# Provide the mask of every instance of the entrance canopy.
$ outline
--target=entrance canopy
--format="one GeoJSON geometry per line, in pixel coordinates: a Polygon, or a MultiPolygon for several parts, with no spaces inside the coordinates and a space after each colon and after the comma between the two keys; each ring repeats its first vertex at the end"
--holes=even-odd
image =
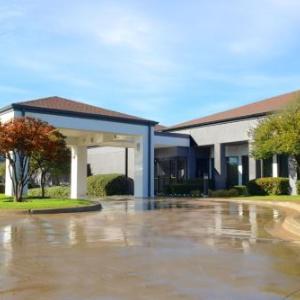
{"type": "MultiPolygon", "coordinates": [[[[97,107],[68,99],[57,97],[49,97],[31,101],[21,102],[12,104],[0,110],[0,118],[3,123],[14,118],[27,116],[40,119],[49,123],[59,129],[66,137],[66,141],[72,152],[71,159],[71,198],[81,198],[86,196],[87,158],[87,147],[92,146],[106,146],[134,148],[135,158],[135,170],[134,174],[135,192],[135,197],[151,197],[154,193],[153,183],[154,139],[154,126],[158,123],[153,121],[97,107]]],[[[12,184],[8,175],[6,181],[6,194],[12,194],[12,184]]]]}

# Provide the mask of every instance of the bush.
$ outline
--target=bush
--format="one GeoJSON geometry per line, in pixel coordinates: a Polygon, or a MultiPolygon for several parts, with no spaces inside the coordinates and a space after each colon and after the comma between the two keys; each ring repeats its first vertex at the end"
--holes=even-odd
{"type": "Polygon", "coordinates": [[[235,185],[237,186],[233,186],[232,188],[238,191],[239,196],[247,196],[248,194],[247,186],[243,185],[235,185]]]}
{"type": "Polygon", "coordinates": [[[201,191],[199,190],[192,190],[190,193],[191,196],[194,197],[201,197],[202,195],[201,196],[201,191]]]}
{"type": "Polygon", "coordinates": [[[238,190],[234,188],[232,188],[228,190],[223,189],[212,191],[213,190],[209,190],[209,197],[218,198],[234,197],[238,197],[240,195],[238,190]]]}
{"type": "MultiPolygon", "coordinates": [[[[87,195],[95,197],[102,197],[112,195],[124,195],[133,193],[133,180],[122,175],[116,174],[107,174],[105,175],[99,175],[91,176],[87,178],[87,195]]],[[[70,187],[66,186],[54,186],[52,187],[47,187],[45,190],[45,196],[52,198],[70,198],[70,187]]],[[[33,197],[41,197],[41,188],[33,188],[28,190],[28,196],[33,197]]]]}
{"type": "Polygon", "coordinates": [[[287,178],[273,177],[266,177],[264,178],[260,178],[249,181],[247,185],[247,188],[250,195],[288,195],[289,193],[289,179],[287,178]]]}
{"type": "MultiPolygon", "coordinates": [[[[55,186],[51,187],[47,187],[45,190],[45,195],[46,197],[55,198],[69,198],[70,196],[70,187],[66,186],[55,186]]],[[[42,193],[40,188],[33,188],[28,190],[28,196],[31,197],[40,197],[42,193]]]]}
{"type": "Polygon", "coordinates": [[[297,183],[297,194],[300,195],[300,180],[298,180],[297,183]]]}
{"type": "MultiPolygon", "coordinates": [[[[201,195],[202,192],[203,194],[204,185],[204,181],[205,180],[197,178],[199,179],[194,179],[186,180],[185,182],[181,183],[172,183],[166,186],[165,186],[164,190],[166,194],[177,195],[190,195],[197,194],[201,195]],[[198,191],[195,193],[193,192],[198,191]]],[[[212,182],[208,180],[209,187],[213,186],[212,185],[212,182]]]]}
{"type": "Polygon", "coordinates": [[[107,174],[103,175],[96,175],[88,177],[87,182],[87,191],[89,196],[100,197],[108,196],[113,195],[127,195],[133,193],[133,180],[123,175],[117,174],[107,174]]]}
{"type": "Polygon", "coordinates": [[[172,184],[169,186],[170,194],[175,195],[187,195],[191,194],[192,191],[196,190],[200,190],[200,186],[196,184],[195,184],[177,183],[176,184],[172,184]]]}

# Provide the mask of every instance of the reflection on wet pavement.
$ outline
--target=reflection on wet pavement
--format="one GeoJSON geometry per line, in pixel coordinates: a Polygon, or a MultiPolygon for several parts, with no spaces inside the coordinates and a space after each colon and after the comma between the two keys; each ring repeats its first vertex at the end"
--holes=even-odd
{"type": "Polygon", "coordinates": [[[288,299],[300,299],[300,294],[295,292],[300,286],[300,248],[297,244],[283,241],[270,235],[268,230],[283,220],[282,212],[277,209],[260,207],[253,204],[211,202],[206,200],[193,200],[166,199],[162,200],[136,200],[105,202],[103,212],[80,214],[29,216],[1,216],[0,223],[0,299],[31,299],[73,299],[229,299],[281,299],[295,291],[288,299]]]}

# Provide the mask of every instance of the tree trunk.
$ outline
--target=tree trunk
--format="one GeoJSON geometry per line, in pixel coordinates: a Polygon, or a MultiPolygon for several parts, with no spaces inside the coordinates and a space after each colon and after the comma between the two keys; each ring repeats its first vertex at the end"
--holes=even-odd
{"type": "Polygon", "coordinates": [[[46,175],[46,173],[42,171],[41,174],[41,193],[42,193],[41,197],[44,198],[45,198],[45,185],[46,179],[45,181],[46,175]]]}
{"type": "Polygon", "coordinates": [[[288,161],[289,175],[290,193],[292,195],[296,195],[298,194],[297,187],[297,166],[298,166],[296,158],[293,156],[289,156],[288,161]]]}

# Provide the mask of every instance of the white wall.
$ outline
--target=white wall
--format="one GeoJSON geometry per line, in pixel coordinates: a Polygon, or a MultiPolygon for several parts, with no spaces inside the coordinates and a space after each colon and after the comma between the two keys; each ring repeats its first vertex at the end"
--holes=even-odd
{"type": "MultiPolygon", "coordinates": [[[[91,166],[91,170],[93,175],[100,174],[107,174],[112,173],[125,174],[125,148],[107,147],[99,147],[95,148],[88,148],[88,162],[91,166]]],[[[134,149],[128,149],[128,176],[133,178],[134,174],[134,149]]]]}

